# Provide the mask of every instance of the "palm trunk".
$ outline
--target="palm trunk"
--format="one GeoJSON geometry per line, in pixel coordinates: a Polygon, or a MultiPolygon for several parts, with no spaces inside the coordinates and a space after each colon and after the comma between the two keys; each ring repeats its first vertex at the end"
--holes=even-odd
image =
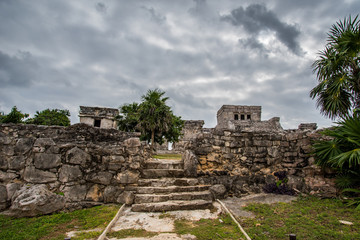
{"type": "Polygon", "coordinates": [[[155,130],[152,130],[151,135],[151,151],[150,152],[152,156],[153,153],[154,148],[155,150],[155,139],[154,141],[155,137],[155,130]]]}

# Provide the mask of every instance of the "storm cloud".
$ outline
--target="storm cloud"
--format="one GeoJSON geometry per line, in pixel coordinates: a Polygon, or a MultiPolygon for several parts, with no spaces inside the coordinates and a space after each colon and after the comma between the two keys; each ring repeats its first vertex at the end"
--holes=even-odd
{"type": "Polygon", "coordinates": [[[312,74],[311,64],[316,58],[316,53],[324,48],[329,28],[338,20],[358,13],[359,3],[354,1],[345,1],[340,6],[336,0],[303,1],[275,0],[268,1],[252,0],[239,1],[195,0],[172,1],[158,0],[117,1],[113,0],[67,0],[59,1],[37,0],[29,1],[0,1],[0,112],[9,112],[14,105],[24,112],[32,114],[47,108],[70,109],[72,123],[78,122],[79,105],[92,106],[118,107],[125,103],[139,102],[148,89],[161,88],[170,99],[169,103],[176,114],[185,119],[205,120],[205,127],[214,127],[216,123],[216,112],[224,104],[249,105],[263,105],[263,120],[279,115],[283,128],[295,128],[302,122],[316,122],[321,126],[328,126],[332,122],[320,115],[313,100],[309,99],[309,91],[316,85],[316,77],[312,74]]]}

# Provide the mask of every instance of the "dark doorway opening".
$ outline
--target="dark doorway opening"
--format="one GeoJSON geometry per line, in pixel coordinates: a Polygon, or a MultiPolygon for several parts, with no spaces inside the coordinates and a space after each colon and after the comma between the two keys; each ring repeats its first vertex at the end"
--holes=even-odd
{"type": "Polygon", "coordinates": [[[99,127],[100,129],[101,124],[101,120],[97,119],[95,119],[94,122],[94,127],[99,127]]]}

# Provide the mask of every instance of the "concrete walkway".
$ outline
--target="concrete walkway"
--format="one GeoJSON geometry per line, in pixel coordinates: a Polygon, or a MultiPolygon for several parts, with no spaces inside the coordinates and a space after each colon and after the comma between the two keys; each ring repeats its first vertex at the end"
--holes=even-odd
{"type": "MultiPolygon", "coordinates": [[[[214,206],[217,210],[212,212],[208,209],[204,210],[170,211],[163,213],[158,213],[132,212],[129,207],[125,208],[122,214],[112,228],[111,231],[117,231],[125,229],[143,229],[147,231],[159,233],[155,236],[150,238],[123,238],[129,240],[193,240],[197,238],[189,234],[183,235],[180,236],[174,233],[174,220],[179,219],[185,219],[193,221],[197,221],[204,218],[207,219],[216,219],[222,211],[219,203],[214,202],[214,206]]],[[[229,198],[222,200],[222,201],[235,217],[239,218],[248,217],[254,217],[252,213],[241,209],[250,203],[259,203],[270,204],[280,202],[289,202],[294,200],[297,198],[293,196],[270,194],[254,194],[256,195],[251,195],[241,198],[229,198]]],[[[109,238],[109,240],[120,240],[117,238],[109,238]]]]}

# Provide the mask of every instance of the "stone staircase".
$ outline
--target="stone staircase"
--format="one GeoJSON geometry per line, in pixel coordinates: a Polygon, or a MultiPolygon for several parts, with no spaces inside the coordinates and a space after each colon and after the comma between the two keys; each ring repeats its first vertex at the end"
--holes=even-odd
{"type": "Polygon", "coordinates": [[[209,189],[210,185],[200,185],[196,178],[188,178],[184,177],[183,160],[159,160],[155,159],[145,162],[140,180],[139,178],[138,186],[134,187],[135,197],[134,203],[132,206],[132,211],[139,212],[157,212],[181,210],[208,209],[212,207],[212,195],[209,189]]]}

